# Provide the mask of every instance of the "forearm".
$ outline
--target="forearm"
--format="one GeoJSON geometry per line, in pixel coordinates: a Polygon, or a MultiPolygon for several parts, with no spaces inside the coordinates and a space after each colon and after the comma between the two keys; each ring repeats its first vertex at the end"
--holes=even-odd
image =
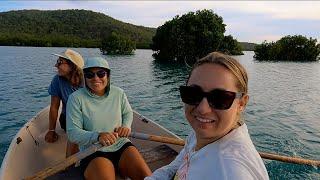
{"type": "Polygon", "coordinates": [[[49,130],[54,130],[56,127],[56,123],[58,115],[58,111],[60,106],[60,98],[57,96],[51,96],[50,110],[49,113],[49,130]]]}
{"type": "Polygon", "coordinates": [[[124,127],[131,128],[131,125],[133,121],[133,112],[132,110],[130,111],[124,112],[126,113],[122,115],[123,123],[122,121],[122,126],[124,127]]]}
{"type": "Polygon", "coordinates": [[[79,128],[73,127],[69,127],[71,128],[67,128],[67,132],[68,138],[71,142],[81,145],[87,145],[92,144],[97,141],[98,141],[98,137],[99,133],[97,132],[91,131],[87,131],[79,128]]]}
{"type": "Polygon", "coordinates": [[[122,126],[125,127],[131,128],[131,125],[133,121],[133,111],[129,103],[125,94],[123,94],[122,103],[122,126]]]}
{"type": "Polygon", "coordinates": [[[56,123],[58,115],[58,110],[54,108],[50,108],[49,115],[49,130],[55,130],[56,126],[56,123]]]}

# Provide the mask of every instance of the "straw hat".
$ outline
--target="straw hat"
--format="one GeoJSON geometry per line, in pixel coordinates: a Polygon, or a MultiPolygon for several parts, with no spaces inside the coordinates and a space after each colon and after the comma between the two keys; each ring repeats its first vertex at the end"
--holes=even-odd
{"type": "Polygon", "coordinates": [[[77,52],[73,50],[69,49],[66,50],[66,51],[61,54],[51,54],[68,60],[69,60],[75,64],[77,66],[82,69],[84,65],[84,61],[81,55],[77,52]]]}

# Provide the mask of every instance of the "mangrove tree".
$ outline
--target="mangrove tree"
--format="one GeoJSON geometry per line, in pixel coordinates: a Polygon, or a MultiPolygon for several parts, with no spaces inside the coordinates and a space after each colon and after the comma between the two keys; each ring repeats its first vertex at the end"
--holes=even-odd
{"type": "Polygon", "coordinates": [[[157,28],[156,33],[152,40],[153,42],[151,47],[154,52],[153,56],[156,60],[167,61],[175,61],[193,63],[197,59],[202,57],[213,51],[220,51],[227,52],[230,54],[242,54],[241,47],[235,39],[231,36],[224,37],[225,29],[225,25],[222,18],[216,14],[212,10],[208,10],[199,10],[195,12],[190,12],[181,16],[177,16],[163,25],[157,28]],[[231,45],[227,43],[231,41],[231,45]]]}
{"type": "Polygon", "coordinates": [[[292,36],[288,35],[275,42],[271,42],[269,43],[265,41],[261,44],[256,46],[254,51],[255,55],[255,59],[259,61],[302,61],[300,62],[309,61],[315,61],[319,60],[320,48],[320,44],[317,44],[317,40],[310,37],[309,39],[301,35],[296,35],[292,36]]]}

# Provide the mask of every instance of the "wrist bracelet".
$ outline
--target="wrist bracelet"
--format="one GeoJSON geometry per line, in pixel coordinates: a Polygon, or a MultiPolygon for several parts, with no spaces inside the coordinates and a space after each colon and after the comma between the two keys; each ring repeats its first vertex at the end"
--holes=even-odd
{"type": "Polygon", "coordinates": [[[55,132],[54,128],[53,130],[49,130],[49,132],[55,132]]]}

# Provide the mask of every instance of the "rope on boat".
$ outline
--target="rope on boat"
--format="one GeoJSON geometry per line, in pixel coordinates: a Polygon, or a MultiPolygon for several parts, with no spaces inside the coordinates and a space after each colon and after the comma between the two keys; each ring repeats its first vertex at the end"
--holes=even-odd
{"type": "Polygon", "coordinates": [[[26,129],[29,134],[32,138],[33,139],[36,146],[39,146],[39,142],[35,139],[31,132],[28,125],[27,127],[26,125],[26,129]]]}

